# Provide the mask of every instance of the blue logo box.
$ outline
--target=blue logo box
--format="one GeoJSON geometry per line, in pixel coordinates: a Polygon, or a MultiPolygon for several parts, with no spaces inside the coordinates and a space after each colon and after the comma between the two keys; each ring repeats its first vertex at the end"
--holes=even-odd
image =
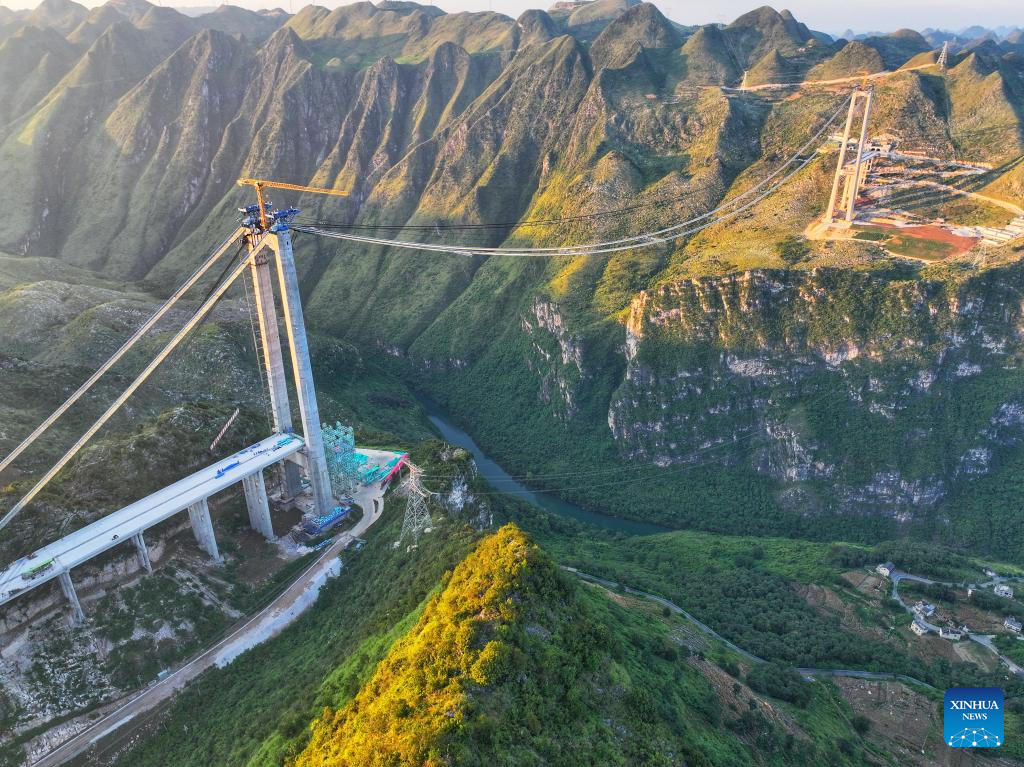
{"type": "Polygon", "coordinates": [[[955,687],[947,690],[945,694],[944,715],[944,740],[949,747],[996,747],[1002,745],[1004,738],[1004,694],[1001,689],[993,687],[955,687]]]}

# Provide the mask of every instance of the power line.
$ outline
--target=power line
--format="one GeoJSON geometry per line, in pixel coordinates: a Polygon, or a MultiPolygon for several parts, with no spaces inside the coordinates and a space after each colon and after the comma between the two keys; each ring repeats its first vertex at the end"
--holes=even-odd
{"type": "Polygon", "coordinates": [[[192,272],[182,285],[133,333],[111,357],[105,362],[63,403],[45,420],[35,429],[7,456],[0,463],[0,473],[4,470],[41,436],[69,409],[144,336],[157,324],[187,291],[199,281],[227,249],[232,241],[239,236],[237,230],[215,249],[211,256],[192,272]]]}
{"type": "MultiPolygon", "coordinates": [[[[535,227],[571,223],[618,216],[642,210],[666,207],[686,198],[712,190],[709,185],[685,191],[680,195],[592,213],[558,218],[521,220],[512,222],[468,224],[370,224],[347,223],[316,220],[310,221],[300,220],[295,228],[298,232],[310,229],[327,230],[378,231],[422,231],[426,232],[459,231],[481,231],[535,227]]],[[[676,226],[684,226],[704,219],[732,205],[762,187],[795,162],[801,159],[804,152],[819,139],[826,129],[837,119],[848,101],[846,96],[835,112],[804,145],[774,171],[748,190],[722,204],[718,208],[676,226]]],[[[671,228],[650,234],[663,234],[671,228]]],[[[649,235],[637,235],[635,239],[642,239],[649,235]]],[[[626,240],[612,241],[616,245],[626,240]]]]}

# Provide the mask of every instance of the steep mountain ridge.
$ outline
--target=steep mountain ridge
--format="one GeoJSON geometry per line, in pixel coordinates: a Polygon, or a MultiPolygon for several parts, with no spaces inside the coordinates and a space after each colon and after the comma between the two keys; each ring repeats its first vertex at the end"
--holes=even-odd
{"type": "Polygon", "coordinates": [[[75,47],[53,29],[24,26],[0,43],[0,135],[20,117],[35,106],[73,66],[77,58],[75,47]]]}
{"type": "MultiPolygon", "coordinates": [[[[608,2],[566,12],[529,11],[516,21],[494,13],[452,14],[407,2],[303,9],[265,39],[203,29],[203,21],[142,3],[111,7],[119,16],[73,63],[75,42],[53,42],[54,51],[33,59],[7,54],[41,94],[65,60],[69,68],[34,107],[19,104],[0,148],[0,160],[17,189],[1,248],[23,255],[49,256],[168,289],[218,240],[245,194],[233,185],[238,176],[274,178],[344,189],[348,199],[275,195],[277,204],[300,203],[307,221],[323,220],[340,229],[444,243],[539,246],[615,239],[693,219],[754,188],[841,110],[848,85],[806,88],[779,99],[775,91],[740,93],[715,86],[808,77],[834,78],[935,57],[916,32],[831,43],[787,14],[762,7],[726,25],[680,28],[649,4],[608,2]],[[585,9],[595,15],[584,34],[571,20],[585,9]]],[[[476,431],[501,459],[528,472],[522,429],[557,453],[649,468],[683,459],[702,444],[728,441],[730,424],[698,434],[682,419],[675,427],[640,411],[645,400],[670,413],[675,360],[707,342],[684,337],[654,344],[663,360],[631,383],[635,361],[616,349],[628,339],[625,326],[642,295],[706,279],[726,293],[737,273],[775,284],[772,269],[789,269],[795,281],[815,285],[819,266],[872,274],[872,295],[883,301],[889,282],[929,283],[912,265],[893,266],[870,241],[806,242],[795,236],[822,211],[833,156],[824,151],[777,193],[694,236],[600,257],[534,261],[416,255],[295,235],[310,325],[373,354],[382,354],[476,431]],[[532,412],[528,429],[494,410],[511,379],[518,410],[532,412]]],[[[954,56],[949,71],[906,71],[877,80],[873,130],[895,133],[907,149],[992,163],[983,190],[1011,201],[1020,188],[1024,70],[1003,41],[954,56]]],[[[774,421],[753,420],[764,447],[737,446],[723,465],[702,465],[705,486],[729,466],[756,490],[758,512],[770,527],[808,534],[798,516],[819,511],[818,491],[805,493],[783,457],[798,451],[774,421]]],[[[846,488],[856,502],[828,506],[829,514],[849,515],[853,538],[895,533],[918,522],[903,495],[865,490],[877,474],[909,476],[898,459],[859,456],[846,488]]],[[[729,529],[743,506],[726,486],[709,491],[722,519],[702,516],[652,487],[643,515],[729,529]]],[[[751,381],[722,361],[734,354],[720,338],[717,361],[705,373],[735,410],[756,407],[751,381]]],[[[932,499],[923,520],[964,485],[952,464],[931,476],[945,491],[909,497],[932,499]]],[[[798,388],[774,399],[790,403],[804,384],[789,360],[779,360],[788,373],[771,386],[798,388]]],[[[950,265],[949,281],[966,285],[985,267],[965,259],[950,265]]],[[[818,434],[823,462],[842,475],[836,435],[818,434]]],[[[629,490],[594,501],[614,513],[629,490]]],[[[665,488],[694,488],[696,480],[668,475],[665,488]]],[[[896,353],[881,343],[879,365],[896,364],[896,353]]],[[[873,307],[852,307],[852,315],[868,326],[873,307]]],[[[1009,246],[994,254],[993,265],[1017,258],[1009,246]]],[[[985,418],[973,414],[963,427],[977,432],[985,418]]],[[[750,310],[769,316],[774,307],[767,301],[750,310]]],[[[1015,344],[1006,326],[991,331],[1015,344]]],[[[849,341],[837,325],[836,349],[849,341]]],[[[910,425],[896,412],[892,429],[910,425]]],[[[56,31],[24,31],[42,40],[56,31]]],[[[941,367],[932,357],[920,369],[941,367]]]]}
{"type": "Polygon", "coordinates": [[[35,9],[24,15],[24,20],[27,24],[42,27],[51,27],[62,34],[66,34],[70,32],[88,16],[88,9],[84,6],[71,0],[43,0],[35,9]]]}

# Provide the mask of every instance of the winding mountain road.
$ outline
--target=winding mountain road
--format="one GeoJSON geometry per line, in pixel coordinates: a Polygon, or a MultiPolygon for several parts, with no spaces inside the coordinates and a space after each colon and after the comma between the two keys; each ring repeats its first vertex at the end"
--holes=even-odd
{"type": "MultiPolygon", "coordinates": [[[[339,535],[289,587],[262,610],[232,632],[163,679],[142,690],[125,702],[112,704],[112,710],[51,751],[33,761],[30,754],[28,763],[32,767],[57,767],[82,754],[137,717],[169,699],[191,681],[211,667],[225,665],[239,654],[277,634],[302,612],[311,590],[319,591],[335,564],[336,557],[357,538],[361,537],[379,520],[384,508],[384,490],[376,482],[370,487],[362,487],[353,498],[363,514],[353,529],[339,535]]],[[[373,457],[386,451],[359,450],[373,457]]]]}
{"type": "MultiPolygon", "coordinates": [[[[908,612],[932,632],[938,633],[940,627],[928,622],[922,617],[916,616],[912,607],[908,606],[899,594],[899,584],[903,581],[908,581],[931,585],[935,584],[952,588],[962,588],[967,584],[937,581],[900,571],[894,571],[889,575],[892,582],[891,596],[908,612]]],[[[1024,669],[999,651],[993,641],[995,635],[978,634],[967,632],[968,638],[991,651],[995,655],[1005,664],[1012,673],[1019,676],[1024,676],[1024,669]]],[[[1019,578],[997,577],[980,584],[979,588],[1012,580],[1020,580],[1019,578]]]]}
{"type": "MultiPolygon", "coordinates": [[[[645,598],[662,605],[677,614],[681,614],[701,631],[719,641],[738,654],[755,664],[764,664],[766,660],[738,646],[725,638],[684,609],[673,602],[658,595],[629,587],[584,572],[572,567],[562,566],[562,569],[573,574],[582,579],[610,589],[621,589],[627,593],[645,598]]],[[[817,677],[846,677],[885,681],[900,681],[914,684],[932,690],[937,689],[927,683],[913,677],[892,672],[881,672],[851,669],[839,669],[806,667],[794,669],[807,680],[812,680],[817,677]]]]}

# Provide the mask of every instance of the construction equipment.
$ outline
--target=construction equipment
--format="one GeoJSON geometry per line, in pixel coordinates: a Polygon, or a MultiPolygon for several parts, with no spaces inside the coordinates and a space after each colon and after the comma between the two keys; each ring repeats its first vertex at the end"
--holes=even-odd
{"type": "MultiPolygon", "coordinates": [[[[343,197],[350,196],[346,191],[277,182],[271,180],[248,178],[241,178],[236,182],[240,186],[253,186],[256,192],[257,201],[255,213],[259,215],[260,231],[267,231],[271,225],[267,217],[268,208],[273,206],[266,203],[263,193],[264,188],[270,188],[343,197]]],[[[251,207],[239,210],[243,212],[250,212],[251,207]]]]}
{"type": "Polygon", "coordinates": [[[336,498],[343,498],[355,492],[360,482],[360,463],[355,450],[354,428],[337,423],[334,427],[324,426],[322,430],[325,453],[332,490],[336,498]]]}

